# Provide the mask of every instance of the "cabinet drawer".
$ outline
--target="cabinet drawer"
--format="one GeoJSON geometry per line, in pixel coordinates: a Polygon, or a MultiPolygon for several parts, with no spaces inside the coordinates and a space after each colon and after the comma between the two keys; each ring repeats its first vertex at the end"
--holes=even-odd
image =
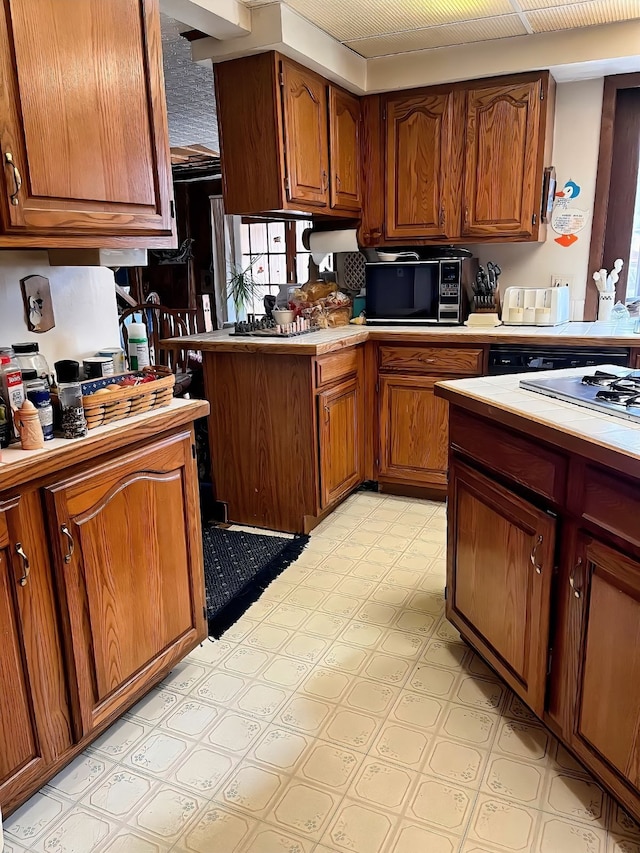
{"type": "Polygon", "coordinates": [[[318,387],[323,387],[354,374],[357,372],[359,360],[359,349],[354,347],[344,351],[327,355],[316,360],[316,383],[318,387]]]}
{"type": "Polygon", "coordinates": [[[573,493],[573,502],[579,504],[573,508],[585,519],[626,540],[640,548],[640,528],[638,522],[640,515],[640,487],[632,482],[595,467],[587,466],[584,475],[583,487],[573,493]]]}
{"type": "Polygon", "coordinates": [[[445,347],[400,346],[379,346],[379,367],[381,371],[415,372],[419,373],[469,375],[482,374],[484,351],[480,348],[468,349],[445,347]]]}
{"type": "Polygon", "coordinates": [[[561,503],[565,493],[567,462],[564,456],[484,421],[479,425],[478,419],[453,408],[450,417],[450,440],[452,449],[464,453],[490,469],[557,503],[561,503]]]}

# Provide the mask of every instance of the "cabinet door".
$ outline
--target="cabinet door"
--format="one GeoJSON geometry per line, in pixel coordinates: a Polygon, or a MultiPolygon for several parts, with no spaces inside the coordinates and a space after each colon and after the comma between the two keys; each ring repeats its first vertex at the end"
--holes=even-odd
{"type": "Polygon", "coordinates": [[[329,86],[330,159],[331,169],[331,208],[349,211],[359,211],[362,206],[360,152],[361,111],[359,98],[335,87],[329,86]]]}
{"type": "Polygon", "coordinates": [[[455,215],[454,206],[455,200],[451,198],[451,181],[456,169],[453,133],[453,93],[435,93],[404,97],[389,96],[386,101],[386,220],[385,229],[387,238],[447,238],[459,235],[459,215],[455,215]]]}
{"type": "Polygon", "coordinates": [[[434,385],[442,377],[380,376],[380,441],[379,474],[383,478],[446,486],[448,462],[448,402],[434,395],[434,385]]]}
{"type": "Polygon", "coordinates": [[[354,380],[318,394],[319,426],[321,507],[324,509],[356,487],[363,479],[363,426],[361,406],[361,394],[358,381],[354,380]]]}
{"type": "Polygon", "coordinates": [[[640,729],[640,562],[582,534],[579,540],[571,578],[573,603],[580,611],[579,630],[574,633],[574,655],[578,679],[571,745],[580,758],[599,773],[611,786],[621,782],[640,792],[640,742],[638,736],[640,729]]]}
{"type": "Polygon", "coordinates": [[[35,15],[32,0],[12,0],[0,4],[0,139],[3,184],[0,201],[2,228],[9,235],[103,235],[107,236],[172,235],[171,197],[172,189],[162,65],[158,0],[40,0],[35,15]]]}
{"type": "Polygon", "coordinates": [[[292,62],[283,59],[281,63],[281,75],[284,123],[285,153],[287,181],[287,197],[289,201],[322,207],[329,207],[329,169],[326,84],[322,78],[292,62]]]}
{"type": "Polygon", "coordinates": [[[196,475],[190,433],[180,433],[45,489],[59,576],[64,587],[72,656],[76,674],[76,703],[84,734],[129,704],[206,636],[202,557],[196,475]]]}
{"type": "Polygon", "coordinates": [[[447,601],[447,616],[539,716],[543,714],[547,671],[550,600],[555,544],[555,518],[462,463],[455,461],[452,467],[449,495],[449,523],[447,601]]]}
{"type": "Polygon", "coordinates": [[[47,767],[71,745],[72,737],[66,697],[66,687],[46,543],[43,536],[42,515],[37,492],[0,502],[0,805],[6,809],[16,804],[43,777],[47,767]]]}
{"type": "Polygon", "coordinates": [[[503,236],[530,236],[533,229],[533,216],[539,215],[541,183],[536,177],[539,134],[541,81],[528,83],[468,90],[467,97],[466,144],[462,235],[466,237],[503,236]]]}

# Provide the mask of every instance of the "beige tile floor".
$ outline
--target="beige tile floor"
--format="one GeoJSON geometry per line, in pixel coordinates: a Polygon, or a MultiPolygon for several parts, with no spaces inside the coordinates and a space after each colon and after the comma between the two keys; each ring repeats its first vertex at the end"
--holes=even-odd
{"type": "Polygon", "coordinates": [[[640,853],[640,833],[631,820],[542,728],[519,701],[463,643],[443,615],[446,516],[443,505],[362,493],[353,496],[316,531],[306,552],[274,582],[256,605],[218,642],[206,643],[175,669],[164,682],[5,823],[8,853],[343,853],[508,853],[640,853]]]}

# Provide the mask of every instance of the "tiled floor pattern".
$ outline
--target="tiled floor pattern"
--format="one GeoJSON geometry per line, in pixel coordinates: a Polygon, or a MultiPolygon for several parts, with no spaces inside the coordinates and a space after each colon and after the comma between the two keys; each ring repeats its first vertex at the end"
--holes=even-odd
{"type": "Polygon", "coordinates": [[[443,616],[445,510],[441,505],[363,493],[353,496],[316,531],[307,550],[219,642],[204,644],[112,729],[6,822],[7,853],[308,853],[512,853],[640,853],[639,830],[466,646],[443,616]]]}

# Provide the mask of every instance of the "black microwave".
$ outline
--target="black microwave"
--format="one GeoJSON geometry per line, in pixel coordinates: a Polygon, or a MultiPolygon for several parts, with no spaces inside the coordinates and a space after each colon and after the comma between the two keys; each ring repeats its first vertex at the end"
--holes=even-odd
{"type": "Polygon", "coordinates": [[[466,257],[414,261],[380,262],[367,263],[365,272],[366,294],[366,313],[367,323],[389,324],[442,324],[459,325],[468,317],[468,301],[467,294],[475,277],[478,267],[477,259],[466,257]]]}

